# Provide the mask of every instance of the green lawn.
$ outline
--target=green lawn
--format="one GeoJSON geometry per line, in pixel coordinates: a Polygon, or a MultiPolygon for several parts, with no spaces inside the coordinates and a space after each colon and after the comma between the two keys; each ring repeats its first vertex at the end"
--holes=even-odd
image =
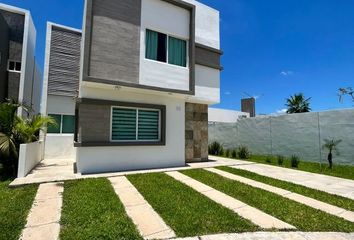
{"type": "Polygon", "coordinates": [[[62,216],[61,219],[61,225],[60,240],[71,239],[81,240],[91,239],[141,239],[141,238],[135,226],[128,217],[125,212],[124,208],[116,194],[108,179],[92,179],[88,180],[82,180],[65,182],[64,190],[62,216]]]}
{"type": "Polygon", "coordinates": [[[175,180],[169,176],[163,173],[158,173],[154,174],[132,175],[127,177],[145,198],[165,221],[175,232],[180,237],[195,236],[209,234],[219,233],[255,231],[260,229],[247,220],[243,219],[228,209],[221,206],[185,185],[175,180]]]}
{"type": "Polygon", "coordinates": [[[264,176],[248,171],[229,167],[216,167],[219,169],[225,171],[251,179],[280,188],[306,196],[328,203],[354,212],[354,200],[343,197],[336,195],[331,194],[321,191],[309,188],[299,185],[284,181],[264,176]]]}
{"type": "MultiPolygon", "coordinates": [[[[334,161],[334,165],[333,169],[329,169],[328,165],[325,161],[321,164],[314,162],[310,162],[301,160],[301,161],[297,169],[298,170],[321,174],[332,176],[349,179],[354,180],[354,166],[346,165],[336,165],[335,162],[335,158],[334,161]]],[[[252,155],[250,159],[244,160],[247,161],[273,165],[288,168],[292,168],[291,166],[291,162],[289,159],[285,159],[283,164],[284,165],[280,166],[277,164],[277,157],[275,156],[253,155],[252,155]],[[270,162],[266,162],[269,161],[270,159],[270,162]]]]}
{"type": "Polygon", "coordinates": [[[345,220],[312,208],[282,197],[276,194],[260,189],[255,188],[245,184],[225,178],[216,174],[200,169],[194,170],[183,171],[183,173],[214,188],[231,196],[251,206],[255,207],[296,227],[301,231],[323,231],[354,232],[354,223],[345,220]]]}
{"type": "Polygon", "coordinates": [[[0,179],[0,239],[9,240],[14,240],[19,238],[20,234],[26,223],[26,219],[33,202],[37,189],[36,185],[27,186],[19,188],[14,189],[8,188],[8,184],[12,181],[8,180],[4,180],[0,179]]]}

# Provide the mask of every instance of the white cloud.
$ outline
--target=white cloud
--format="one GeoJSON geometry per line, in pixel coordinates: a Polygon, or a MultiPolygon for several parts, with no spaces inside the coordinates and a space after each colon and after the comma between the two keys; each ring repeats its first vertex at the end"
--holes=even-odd
{"type": "Polygon", "coordinates": [[[279,114],[286,114],[287,113],[287,109],[279,109],[281,110],[277,110],[276,113],[279,114]]]}
{"type": "Polygon", "coordinates": [[[285,71],[281,71],[280,74],[280,75],[285,76],[289,76],[294,74],[294,72],[289,70],[283,70],[285,71]]]}
{"type": "Polygon", "coordinates": [[[231,92],[229,91],[227,91],[223,94],[227,95],[231,95],[231,92]]]}

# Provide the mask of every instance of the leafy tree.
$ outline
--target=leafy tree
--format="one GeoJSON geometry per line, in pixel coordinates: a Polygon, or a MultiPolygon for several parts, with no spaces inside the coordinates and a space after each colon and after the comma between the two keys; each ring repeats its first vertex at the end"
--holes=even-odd
{"type": "Polygon", "coordinates": [[[307,98],[307,100],[304,96],[303,93],[298,93],[300,94],[296,94],[287,99],[286,100],[287,103],[285,104],[287,107],[287,113],[289,114],[296,113],[300,113],[311,112],[310,103],[311,98],[307,98]]]}
{"type": "Polygon", "coordinates": [[[339,155],[338,146],[342,141],[343,140],[328,139],[324,139],[323,149],[325,149],[329,150],[329,152],[327,158],[329,164],[329,168],[332,169],[333,165],[333,152],[339,155]]]}
{"type": "Polygon", "coordinates": [[[55,124],[55,121],[50,117],[45,117],[37,115],[25,119],[17,116],[17,111],[20,106],[26,111],[28,111],[25,106],[14,102],[6,102],[0,104],[0,160],[6,172],[11,174],[15,176],[17,172],[18,160],[18,156],[19,152],[20,144],[34,142],[39,140],[39,134],[40,130],[44,128],[48,124],[55,124]]]}

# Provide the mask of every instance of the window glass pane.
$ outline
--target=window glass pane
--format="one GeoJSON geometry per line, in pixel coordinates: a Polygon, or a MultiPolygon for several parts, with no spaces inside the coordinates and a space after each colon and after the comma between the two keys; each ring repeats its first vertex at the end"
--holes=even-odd
{"type": "Polygon", "coordinates": [[[150,30],[146,29],[146,58],[149,59],[158,61],[162,62],[166,62],[167,50],[167,36],[164,34],[160,33],[150,30]]]}
{"type": "Polygon", "coordinates": [[[13,71],[15,68],[15,62],[11,61],[9,63],[9,69],[7,69],[13,71]]]}
{"type": "Polygon", "coordinates": [[[158,33],[150,30],[146,30],[146,58],[149,59],[153,60],[157,60],[157,55],[158,37],[158,33]]]}
{"type": "Polygon", "coordinates": [[[173,37],[169,37],[169,63],[175,65],[186,67],[187,59],[187,54],[186,41],[178,39],[173,37]]]}
{"type": "Polygon", "coordinates": [[[57,123],[56,125],[48,124],[47,133],[56,133],[60,134],[61,124],[61,115],[52,114],[48,114],[48,116],[52,117],[55,121],[57,123]]]}
{"type": "Polygon", "coordinates": [[[15,65],[15,70],[17,71],[21,71],[21,62],[16,62],[15,65]]]}
{"type": "Polygon", "coordinates": [[[160,112],[156,110],[139,110],[138,115],[138,139],[141,140],[158,140],[159,138],[159,114],[160,112]]]}
{"type": "Polygon", "coordinates": [[[63,115],[63,120],[62,133],[68,133],[66,134],[73,133],[74,133],[75,129],[75,116],[65,115],[63,115]]]}
{"type": "Polygon", "coordinates": [[[112,115],[112,140],[119,141],[127,140],[128,141],[136,140],[136,124],[137,110],[135,109],[117,108],[113,108],[112,115]]]}
{"type": "Polygon", "coordinates": [[[157,57],[157,61],[164,62],[166,62],[167,50],[167,36],[164,34],[158,33],[158,48],[157,57]]]}

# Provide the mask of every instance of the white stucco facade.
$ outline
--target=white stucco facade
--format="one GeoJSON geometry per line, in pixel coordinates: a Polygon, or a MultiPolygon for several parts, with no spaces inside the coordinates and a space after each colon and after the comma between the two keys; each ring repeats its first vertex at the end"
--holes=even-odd
{"type": "Polygon", "coordinates": [[[149,169],[161,167],[173,167],[185,165],[185,100],[171,97],[162,97],[157,95],[149,94],[136,93],[128,91],[100,88],[96,86],[95,88],[86,86],[81,88],[81,97],[86,98],[100,99],[116,101],[133,102],[140,103],[166,105],[166,144],[162,146],[122,146],[100,147],[81,147],[77,148],[77,163],[78,171],[82,173],[87,173],[104,172],[124,170],[149,169]]]}
{"type": "Polygon", "coordinates": [[[141,24],[140,45],[140,60],[139,83],[143,85],[189,91],[189,84],[190,70],[187,61],[187,67],[182,67],[178,66],[151,60],[145,58],[146,45],[145,47],[146,28],[147,29],[155,31],[184,40],[189,41],[190,31],[190,12],[187,10],[160,0],[142,0],[141,24]]]}

